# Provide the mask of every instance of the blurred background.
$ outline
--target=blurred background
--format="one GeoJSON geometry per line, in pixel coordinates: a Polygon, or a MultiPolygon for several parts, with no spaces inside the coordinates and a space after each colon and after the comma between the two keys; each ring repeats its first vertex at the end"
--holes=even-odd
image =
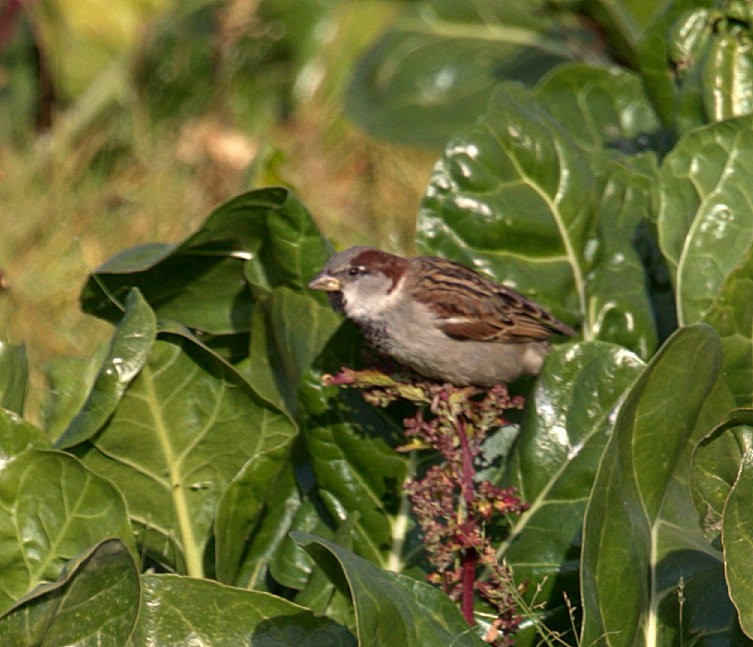
{"type": "Polygon", "coordinates": [[[45,394],[44,367],[56,357],[88,355],[111,334],[109,326],[79,312],[78,293],[88,272],[122,249],[145,242],[176,242],[189,235],[217,204],[249,188],[280,184],[292,187],[337,248],[363,242],[411,253],[415,214],[438,152],[434,147],[390,144],[367,135],[344,116],[345,94],[358,58],[406,3],[357,0],[0,0],[0,341],[25,344],[32,364],[31,406],[45,394]]]}

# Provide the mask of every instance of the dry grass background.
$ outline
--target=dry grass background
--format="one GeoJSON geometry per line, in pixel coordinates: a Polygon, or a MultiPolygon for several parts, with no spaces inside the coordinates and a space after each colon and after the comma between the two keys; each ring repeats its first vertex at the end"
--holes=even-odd
{"type": "Polygon", "coordinates": [[[0,266],[4,282],[0,295],[0,341],[26,345],[32,370],[28,417],[38,422],[39,408],[49,389],[44,374],[46,364],[55,357],[88,356],[109,338],[112,327],[80,312],[77,295],[89,271],[124,248],[148,242],[175,242],[192,233],[217,204],[250,187],[249,167],[263,151],[275,150],[274,175],[261,182],[278,180],[293,188],[338,249],[353,244],[370,244],[405,253],[412,253],[415,215],[436,155],[377,142],[344,121],[337,99],[330,96],[314,97],[266,136],[263,143],[226,126],[211,116],[196,119],[141,139],[130,154],[118,157],[106,173],[91,172],[92,167],[107,161],[110,131],[105,123],[86,133],[62,153],[51,154],[43,138],[18,148],[0,144],[0,266]]]}

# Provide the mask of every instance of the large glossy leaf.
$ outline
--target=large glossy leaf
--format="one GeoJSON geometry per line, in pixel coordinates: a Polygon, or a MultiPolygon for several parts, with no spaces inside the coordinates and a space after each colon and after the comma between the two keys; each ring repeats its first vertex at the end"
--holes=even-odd
{"type": "Polygon", "coordinates": [[[139,609],[139,576],[132,556],[121,540],[109,539],[97,545],[83,556],[68,564],[56,582],[42,585],[18,603],[0,619],[0,634],[5,645],[75,645],[83,647],[119,647],[127,642],[133,629],[139,609]]]}
{"type": "Polygon", "coordinates": [[[643,363],[636,355],[620,347],[602,342],[593,342],[558,348],[549,356],[528,403],[530,410],[510,455],[505,483],[516,487],[520,496],[531,507],[513,522],[508,540],[497,551],[512,566],[517,582],[528,582],[528,590],[540,600],[548,600],[547,613],[566,604],[560,593],[565,589],[571,599],[577,599],[580,543],[583,515],[603,449],[612,431],[615,413],[621,402],[622,395],[641,371],[643,363]]]}
{"type": "Polygon", "coordinates": [[[734,614],[725,592],[720,556],[705,539],[692,506],[689,489],[689,466],[692,447],[726,411],[732,399],[722,382],[716,382],[722,353],[718,338],[708,326],[695,326],[679,330],[668,340],[631,389],[621,407],[599,469],[586,512],[581,570],[584,615],[582,644],[631,645],[660,644],[656,641],[688,640],[691,635],[702,644],[714,644],[723,633],[729,641],[734,633],[734,614]]]}
{"type": "Polygon", "coordinates": [[[235,370],[188,336],[169,334],[155,342],[139,375],[132,381],[106,425],[80,449],[84,461],[96,471],[104,474],[124,492],[132,520],[141,530],[140,539],[147,553],[170,567],[196,575],[204,574],[204,551],[209,539],[218,501],[234,476],[253,457],[259,455],[260,479],[271,479],[285,462],[289,445],[296,433],[295,425],[281,412],[261,399],[235,370]]]}
{"type": "Polygon", "coordinates": [[[455,604],[444,594],[434,587],[404,575],[388,572],[331,542],[301,533],[295,535],[296,540],[307,550],[338,588],[351,596],[355,608],[358,644],[362,647],[381,647],[385,645],[399,645],[406,647],[449,645],[480,646],[485,644],[474,629],[469,628],[455,604]]]}
{"type": "Polygon", "coordinates": [[[24,345],[13,345],[0,341],[0,407],[13,411],[22,416],[28,387],[29,371],[29,364],[24,345]]]}
{"type": "MultiPolygon", "coordinates": [[[[270,563],[270,571],[275,581],[289,588],[304,592],[309,585],[316,570],[316,565],[309,555],[292,538],[290,530],[307,533],[331,540],[335,540],[335,533],[328,524],[329,518],[322,514],[319,503],[310,499],[304,500],[296,490],[295,495],[289,495],[292,503],[293,497],[297,496],[297,505],[289,527],[278,551],[270,563]]],[[[343,526],[350,530],[352,525],[350,518],[343,526]]],[[[350,542],[344,542],[340,541],[350,547],[350,542]]]]}
{"type": "Polygon", "coordinates": [[[348,647],[356,644],[351,633],[327,618],[315,616],[307,609],[267,593],[242,590],[210,581],[171,575],[142,575],[143,596],[138,622],[130,644],[134,647],[145,645],[246,645],[252,647],[276,647],[286,645],[305,647],[348,647]]]}
{"type": "Polygon", "coordinates": [[[218,580],[232,584],[241,583],[249,588],[263,588],[268,565],[291,523],[291,519],[300,503],[292,495],[296,488],[288,466],[280,470],[279,460],[273,455],[268,457],[266,452],[262,451],[251,458],[230,482],[218,503],[214,529],[215,545],[215,564],[218,580]],[[241,574],[243,567],[250,559],[254,560],[252,570],[248,575],[241,574]],[[260,555],[258,551],[261,546],[255,536],[260,531],[265,541],[260,555]]]}
{"type": "Polygon", "coordinates": [[[745,117],[715,124],[686,133],[662,163],[655,205],[660,245],[672,273],[676,296],[679,323],[696,323],[708,312],[725,278],[746,256],[753,240],[753,184],[747,180],[753,171],[753,118],[745,117]]]}
{"type": "MultiPolygon", "coordinates": [[[[589,262],[585,249],[595,223],[596,184],[585,156],[563,128],[522,87],[510,84],[497,92],[484,117],[450,141],[443,156],[436,165],[419,214],[417,243],[421,251],[445,256],[474,266],[532,297],[570,323],[586,315],[588,305],[586,281],[589,262]]],[[[585,326],[584,337],[592,338],[592,330],[585,326]]]]}
{"type": "Polygon", "coordinates": [[[441,146],[454,131],[469,124],[483,112],[491,89],[502,80],[516,80],[532,85],[546,72],[558,64],[576,57],[581,47],[577,41],[584,35],[582,27],[568,15],[553,12],[544,2],[537,1],[523,5],[483,0],[467,3],[442,0],[412,3],[398,17],[392,26],[360,60],[348,91],[346,109],[359,124],[379,136],[410,144],[441,146]]]}
{"type": "Polygon", "coordinates": [[[119,319],[121,314],[118,304],[132,287],[138,287],[159,318],[175,320],[191,328],[218,335],[248,331],[253,298],[245,277],[247,272],[254,277],[254,283],[263,288],[281,285],[303,290],[308,281],[322,266],[329,254],[329,249],[308,213],[298,200],[287,190],[272,188],[248,192],[236,197],[217,208],[197,232],[179,245],[154,245],[126,250],[100,267],[91,275],[82,292],[81,301],[86,312],[111,320],[119,319]]]}
{"type": "Polygon", "coordinates": [[[753,406],[753,309],[747,306],[753,302],[753,247],[746,252],[742,262],[728,274],[715,297],[712,307],[705,315],[703,319],[719,333],[722,341],[725,378],[739,406],[753,406]]]}
{"type": "MultiPolygon", "coordinates": [[[[317,614],[326,615],[336,620],[353,631],[357,631],[357,623],[355,611],[349,592],[338,586],[339,582],[335,582],[330,578],[331,574],[315,562],[306,550],[298,548],[309,560],[313,567],[311,576],[296,596],[295,601],[309,608],[317,614]]],[[[298,528],[289,535],[294,540],[302,533],[315,536],[319,539],[325,539],[336,545],[345,551],[352,551],[353,526],[355,521],[355,515],[345,523],[341,525],[331,538],[326,535],[321,535],[298,528]]]]}
{"type": "Polygon", "coordinates": [[[104,538],[117,537],[133,548],[133,537],[122,495],[109,481],[96,475],[73,457],[62,452],[30,449],[0,464],[0,584],[0,608],[4,609],[41,582],[57,579],[66,562],[104,538]]]}
{"type": "Polygon", "coordinates": [[[114,411],[127,388],[141,370],[154,343],[157,332],[157,323],[154,313],[142,296],[138,289],[133,289],[126,298],[125,311],[112,338],[108,352],[98,372],[90,393],[81,409],[73,418],[62,435],[56,442],[56,446],[62,448],[69,447],[88,439],[102,427],[114,411]]]}

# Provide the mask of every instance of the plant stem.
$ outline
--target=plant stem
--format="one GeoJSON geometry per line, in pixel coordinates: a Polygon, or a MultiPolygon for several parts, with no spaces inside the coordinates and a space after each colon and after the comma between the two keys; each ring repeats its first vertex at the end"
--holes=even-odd
{"type": "MultiPolygon", "coordinates": [[[[456,419],[456,425],[461,447],[462,457],[461,490],[464,500],[466,529],[471,531],[471,524],[475,527],[475,520],[473,516],[474,486],[475,470],[473,464],[473,458],[470,448],[466,430],[462,417],[456,419]]],[[[474,602],[475,579],[478,556],[477,551],[473,548],[466,548],[462,553],[461,559],[462,575],[462,591],[461,610],[466,620],[472,627],[475,623],[473,610],[474,602]]]]}
{"type": "Polygon", "coordinates": [[[462,591],[461,610],[464,617],[470,626],[475,625],[474,608],[474,600],[475,578],[478,556],[476,550],[472,548],[463,550],[461,559],[462,571],[462,591]]]}
{"type": "Polygon", "coordinates": [[[474,500],[474,484],[475,470],[473,464],[473,457],[471,453],[466,431],[462,418],[457,418],[457,430],[460,441],[462,454],[462,466],[461,483],[462,493],[467,507],[466,514],[474,500]]]}

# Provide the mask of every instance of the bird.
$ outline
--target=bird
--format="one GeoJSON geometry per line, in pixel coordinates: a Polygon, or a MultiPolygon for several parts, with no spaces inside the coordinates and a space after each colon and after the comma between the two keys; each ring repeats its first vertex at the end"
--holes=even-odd
{"type": "Polygon", "coordinates": [[[333,308],[355,323],[370,344],[382,353],[426,378],[458,386],[489,386],[513,382],[523,375],[537,376],[550,349],[550,339],[556,335],[575,336],[574,330],[551,315],[542,307],[510,288],[495,282],[459,263],[436,257],[422,256],[407,258],[367,246],[356,246],[335,254],[309,283],[308,288],[326,292],[333,308]]]}

